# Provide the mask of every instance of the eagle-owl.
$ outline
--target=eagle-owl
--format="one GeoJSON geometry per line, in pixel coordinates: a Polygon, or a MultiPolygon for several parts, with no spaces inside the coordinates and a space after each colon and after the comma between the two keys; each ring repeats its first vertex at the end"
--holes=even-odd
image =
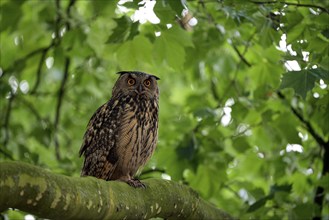
{"type": "Polygon", "coordinates": [[[92,176],[106,180],[120,180],[125,182],[134,187],[144,187],[146,186],[134,177],[139,168],[143,166],[149,160],[155,149],[157,143],[158,133],[158,109],[159,91],[157,83],[158,77],[146,73],[135,71],[122,71],[112,90],[112,96],[110,100],[97,109],[90,120],[85,133],[83,142],[79,154],[85,156],[84,164],[82,169],[81,176],[92,176]]]}

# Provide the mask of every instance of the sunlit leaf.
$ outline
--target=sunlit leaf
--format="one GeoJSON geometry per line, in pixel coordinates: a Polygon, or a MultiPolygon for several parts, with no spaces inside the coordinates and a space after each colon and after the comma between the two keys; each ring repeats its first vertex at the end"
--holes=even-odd
{"type": "Polygon", "coordinates": [[[309,91],[314,87],[314,83],[319,80],[321,79],[325,80],[329,80],[329,72],[323,69],[319,68],[315,69],[309,69],[305,70],[295,71],[288,72],[283,75],[282,82],[280,88],[280,89],[289,88],[293,88],[297,94],[305,98],[308,91],[309,91]]]}

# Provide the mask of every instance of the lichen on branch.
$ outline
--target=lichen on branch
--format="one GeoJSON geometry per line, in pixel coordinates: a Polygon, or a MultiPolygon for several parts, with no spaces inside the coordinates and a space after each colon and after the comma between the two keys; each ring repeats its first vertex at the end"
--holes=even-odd
{"type": "Polygon", "coordinates": [[[18,209],[44,218],[55,219],[146,219],[154,217],[160,217],[168,219],[232,219],[232,217],[209,203],[201,199],[197,193],[187,186],[166,180],[155,179],[151,179],[143,181],[147,187],[146,189],[138,188],[134,188],[122,182],[114,181],[109,182],[91,177],[70,177],[52,173],[41,168],[20,162],[0,162],[0,211],[2,212],[10,208],[18,209]]]}

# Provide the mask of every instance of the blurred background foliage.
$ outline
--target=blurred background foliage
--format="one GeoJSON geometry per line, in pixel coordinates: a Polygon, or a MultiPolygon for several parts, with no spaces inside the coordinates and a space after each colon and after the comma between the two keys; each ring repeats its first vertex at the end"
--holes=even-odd
{"type": "MultiPolygon", "coordinates": [[[[1,0],[0,23],[1,56],[0,69],[0,107],[1,129],[0,161],[15,160],[28,162],[65,175],[78,176],[83,162],[78,153],[86,126],[94,111],[111,97],[111,89],[117,77],[116,72],[123,70],[139,70],[154,74],[161,78],[159,142],[156,152],[141,174],[141,178],[168,178],[188,184],[204,198],[233,215],[245,219],[329,219],[329,88],[329,2],[317,0],[289,1],[201,0],[182,1],[168,0],[146,1],[28,0],[1,0]]],[[[12,211],[4,215],[17,218],[18,213],[12,211]]]]}

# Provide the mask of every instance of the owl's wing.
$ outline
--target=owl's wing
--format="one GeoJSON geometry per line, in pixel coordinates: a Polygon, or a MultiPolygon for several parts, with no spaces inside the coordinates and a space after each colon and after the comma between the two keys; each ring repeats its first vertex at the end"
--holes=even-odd
{"type": "Polygon", "coordinates": [[[115,132],[117,124],[116,118],[118,113],[116,107],[117,102],[110,101],[99,107],[90,120],[88,124],[86,134],[85,132],[83,143],[80,150],[79,154],[85,156],[84,165],[80,176],[95,176],[95,177],[107,180],[110,179],[112,173],[116,166],[117,157],[114,146],[115,146],[115,132]]]}

